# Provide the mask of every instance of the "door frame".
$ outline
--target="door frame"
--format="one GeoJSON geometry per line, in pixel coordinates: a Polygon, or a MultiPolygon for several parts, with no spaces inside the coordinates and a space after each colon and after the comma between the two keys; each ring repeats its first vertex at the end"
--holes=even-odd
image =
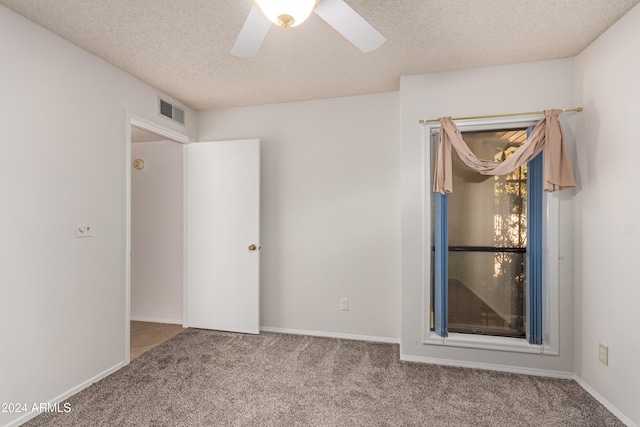
{"type": "Polygon", "coordinates": [[[183,145],[183,261],[183,278],[182,282],[183,294],[183,326],[187,325],[187,297],[188,217],[188,155],[187,145],[197,140],[153,121],[137,115],[126,110],[125,131],[125,249],[124,253],[125,257],[124,322],[124,365],[128,365],[130,361],[130,323],[131,289],[131,225],[132,185],[131,181],[132,165],[132,156],[131,127],[133,126],[153,133],[175,142],[183,145]]]}

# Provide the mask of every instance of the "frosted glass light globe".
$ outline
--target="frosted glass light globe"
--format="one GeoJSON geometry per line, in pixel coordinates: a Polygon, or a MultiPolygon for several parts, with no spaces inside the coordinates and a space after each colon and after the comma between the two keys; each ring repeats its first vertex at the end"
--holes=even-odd
{"type": "Polygon", "coordinates": [[[254,0],[267,18],[271,21],[285,28],[299,25],[307,19],[317,4],[319,0],[254,0]]]}

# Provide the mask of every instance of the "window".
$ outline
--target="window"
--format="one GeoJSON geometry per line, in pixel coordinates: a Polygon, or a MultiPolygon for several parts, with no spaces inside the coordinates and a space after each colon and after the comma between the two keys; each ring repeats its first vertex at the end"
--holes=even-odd
{"type": "MultiPolygon", "coordinates": [[[[549,195],[542,192],[542,154],[526,165],[504,176],[486,176],[469,169],[453,151],[454,192],[445,196],[428,191],[429,197],[424,201],[431,201],[428,249],[430,256],[426,301],[429,315],[424,343],[557,354],[557,278],[551,280],[550,272],[557,271],[557,260],[551,260],[551,254],[557,253],[557,244],[549,248],[548,227],[557,227],[557,201],[548,204],[549,195]]],[[[504,160],[526,141],[527,129],[536,122],[490,123],[484,125],[459,125],[468,146],[479,158],[504,160]]],[[[439,126],[433,126],[425,135],[430,165],[438,138],[439,126]]]]}
{"type": "MultiPolygon", "coordinates": [[[[504,176],[488,176],[477,173],[464,164],[454,151],[453,156],[453,175],[455,192],[447,195],[434,194],[434,258],[438,258],[432,283],[436,302],[441,299],[443,304],[437,304],[437,318],[445,319],[437,328],[438,335],[447,336],[449,331],[456,332],[524,338],[531,326],[527,319],[527,287],[539,285],[531,282],[540,276],[531,273],[527,260],[533,255],[532,250],[540,250],[540,246],[528,247],[527,238],[530,225],[527,213],[530,191],[528,169],[541,170],[542,162],[534,160],[504,176]]],[[[468,132],[464,133],[465,140],[477,157],[504,161],[526,141],[527,129],[511,129],[468,132]]],[[[433,153],[437,144],[438,133],[432,137],[433,153]]],[[[531,186],[541,191],[541,184],[531,186]]],[[[542,208],[534,202],[534,209],[542,208]]],[[[534,310],[539,310],[541,306],[536,304],[534,310]]],[[[534,173],[535,178],[541,178],[540,174],[534,173]]]]}

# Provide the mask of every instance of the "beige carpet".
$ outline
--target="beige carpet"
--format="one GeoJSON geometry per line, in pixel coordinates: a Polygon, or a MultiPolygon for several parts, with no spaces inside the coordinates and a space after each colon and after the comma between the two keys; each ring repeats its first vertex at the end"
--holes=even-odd
{"type": "Polygon", "coordinates": [[[44,413],[27,424],[33,426],[579,426],[620,426],[624,425],[572,380],[562,380],[479,370],[400,362],[398,345],[269,333],[263,333],[258,336],[189,329],[142,355],[128,366],[70,398],[71,413],[44,413]]]}

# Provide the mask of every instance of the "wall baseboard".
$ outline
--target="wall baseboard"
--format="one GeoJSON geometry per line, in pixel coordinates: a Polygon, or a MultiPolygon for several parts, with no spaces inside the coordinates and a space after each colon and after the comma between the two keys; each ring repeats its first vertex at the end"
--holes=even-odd
{"type": "Polygon", "coordinates": [[[133,321],[150,322],[157,323],[174,324],[178,324],[182,325],[183,324],[183,320],[181,319],[177,319],[159,318],[143,316],[137,316],[131,315],[130,320],[133,321]]]}
{"type": "MultiPolygon", "coordinates": [[[[50,405],[55,405],[60,403],[102,379],[110,375],[126,365],[122,362],[102,372],[77,386],[76,386],[56,397],[47,403],[50,405]]],[[[4,427],[17,427],[38,416],[41,412],[30,412],[17,419],[14,420],[4,427]]]]}
{"type": "Polygon", "coordinates": [[[586,391],[599,402],[608,410],[613,414],[621,421],[626,425],[630,427],[639,427],[635,423],[628,418],[606,399],[596,391],[587,383],[580,377],[574,374],[574,380],[586,391]]]}
{"type": "Polygon", "coordinates": [[[264,332],[270,332],[287,334],[300,335],[314,336],[318,337],[335,338],[351,340],[377,342],[395,344],[399,344],[400,342],[399,338],[372,336],[337,333],[319,331],[303,330],[282,328],[278,328],[263,326],[259,329],[264,332]]]}
{"type": "Polygon", "coordinates": [[[528,368],[512,366],[492,364],[444,359],[405,355],[401,353],[400,360],[405,361],[456,367],[471,368],[505,372],[519,374],[557,378],[564,379],[574,379],[574,374],[570,372],[548,370],[533,368],[528,368]]]}

